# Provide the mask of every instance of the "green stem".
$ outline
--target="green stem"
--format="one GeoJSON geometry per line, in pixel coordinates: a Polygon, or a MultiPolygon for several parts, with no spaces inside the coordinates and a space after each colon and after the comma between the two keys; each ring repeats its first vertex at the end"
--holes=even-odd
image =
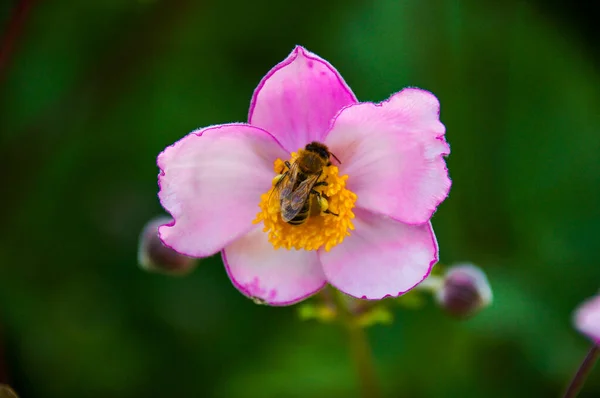
{"type": "Polygon", "coordinates": [[[364,398],[378,398],[381,396],[378,382],[376,374],[371,350],[365,330],[358,323],[352,310],[348,304],[348,298],[341,292],[336,290],[332,292],[333,298],[340,315],[340,320],[348,332],[350,350],[356,372],[360,382],[361,396],[364,398]]]}
{"type": "Polygon", "coordinates": [[[578,394],[582,388],[589,374],[593,368],[597,359],[600,355],[600,350],[596,344],[594,344],[588,353],[574,376],[563,397],[564,398],[575,398],[578,394]]]}

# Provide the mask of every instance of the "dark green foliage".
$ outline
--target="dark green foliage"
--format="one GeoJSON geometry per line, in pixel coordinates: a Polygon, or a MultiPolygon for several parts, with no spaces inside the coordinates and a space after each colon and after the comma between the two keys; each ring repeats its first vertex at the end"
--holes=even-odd
{"type": "MultiPolygon", "coordinates": [[[[431,301],[419,311],[396,310],[394,325],[369,329],[384,390],[389,397],[556,397],[586,352],[587,342],[571,328],[572,309],[600,288],[600,267],[596,264],[600,221],[600,78],[572,31],[522,2],[426,1],[321,2],[213,1],[56,0],[36,2],[0,84],[0,139],[2,224],[0,244],[0,331],[13,386],[22,398],[169,397],[355,397],[358,390],[341,333],[334,326],[298,321],[295,309],[258,306],[238,293],[227,278],[219,257],[204,260],[190,276],[176,279],[142,272],[136,264],[138,234],[145,222],[161,212],[157,197],[155,157],[163,148],[197,127],[246,119],[250,96],[260,78],[299,43],[335,64],[360,99],[380,101],[404,86],[419,86],[438,95],[452,153],[448,161],[453,184],[451,194],[433,218],[443,263],[470,260],[484,268],[494,289],[494,305],[469,321],[459,323],[443,315],[431,301]]],[[[590,397],[600,394],[600,375],[593,373],[584,391],[590,397]]],[[[1,5],[0,29],[9,21],[1,5]]]]}

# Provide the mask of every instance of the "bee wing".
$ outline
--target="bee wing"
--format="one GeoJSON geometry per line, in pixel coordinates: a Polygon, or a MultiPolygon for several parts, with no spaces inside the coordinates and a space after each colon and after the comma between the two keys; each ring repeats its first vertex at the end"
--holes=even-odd
{"type": "Polygon", "coordinates": [[[281,206],[282,198],[291,196],[292,190],[295,184],[297,177],[298,168],[297,164],[293,163],[288,170],[283,173],[281,179],[276,183],[269,199],[269,205],[274,198],[278,199],[281,206]]]}
{"type": "Polygon", "coordinates": [[[301,210],[303,206],[308,199],[312,188],[318,179],[320,175],[315,175],[309,177],[303,181],[293,190],[289,196],[282,196],[281,208],[282,210],[282,217],[285,222],[292,220],[301,210]]]}
{"type": "Polygon", "coordinates": [[[319,178],[320,174],[318,174],[309,177],[301,183],[298,186],[292,193],[292,203],[301,207],[310,193],[312,188],[319,178]]]}

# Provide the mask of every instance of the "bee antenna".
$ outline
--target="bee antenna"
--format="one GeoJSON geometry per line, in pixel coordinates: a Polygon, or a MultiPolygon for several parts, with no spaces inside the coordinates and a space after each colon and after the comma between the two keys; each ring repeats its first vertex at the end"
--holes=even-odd
{"type": "Polygon", "coordinates": [[[330,152],[330,156],[331,155],[336,159],[339,164],[341,164],[341,162],[337,157],[336,155],[330,152]]]}

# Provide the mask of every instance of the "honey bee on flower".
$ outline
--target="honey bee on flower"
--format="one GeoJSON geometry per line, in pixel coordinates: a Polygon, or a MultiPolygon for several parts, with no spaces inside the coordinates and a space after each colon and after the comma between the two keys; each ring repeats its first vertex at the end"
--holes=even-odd
{"type": "Polygon", "coordinates": [[[353,297],[373,299],[399,295],[411,289],[427,277],[437,260],[438,250],[430,219],[439,204],[446,198],[451,184],[444,158],[450,151],[444,137],[445,129],[439,118],[439,102],[430,92],[414,88],[403,89],[382,103],[359,103],[336,69],[323,59],[301,47],[297,48],[263,78],[252,97],[248,122],[213,126],[192,132],[164,150],[158,157],[161,205],[173,216],[173,222],[160,227],[159,234],[164,244],[187,256],[204,257],[221,252],[227,272],[233,284],[245,295],[271,305],[293,304],[317,292],[328,283],[353,297]]]}
{"type": "Polygon", "coordinates": [[[303,149],[294,163],[284,162],[288,170],[274,179],[275,183],[273,192],[277,192],[276,196],[279,201],[281,216],[284,221],[293,225],[300,225],[305,223],[314,208],[313,199],[324,214],[330,214],[334,216],[339,216],[339,214],[333,213],[329,208],[326,195],[314,188],[328,185],[327,181],[320,179],[323,175],[324,168],[331,165],[330,158],[331,154],[325,145],[313,141],[303,149]]]}

